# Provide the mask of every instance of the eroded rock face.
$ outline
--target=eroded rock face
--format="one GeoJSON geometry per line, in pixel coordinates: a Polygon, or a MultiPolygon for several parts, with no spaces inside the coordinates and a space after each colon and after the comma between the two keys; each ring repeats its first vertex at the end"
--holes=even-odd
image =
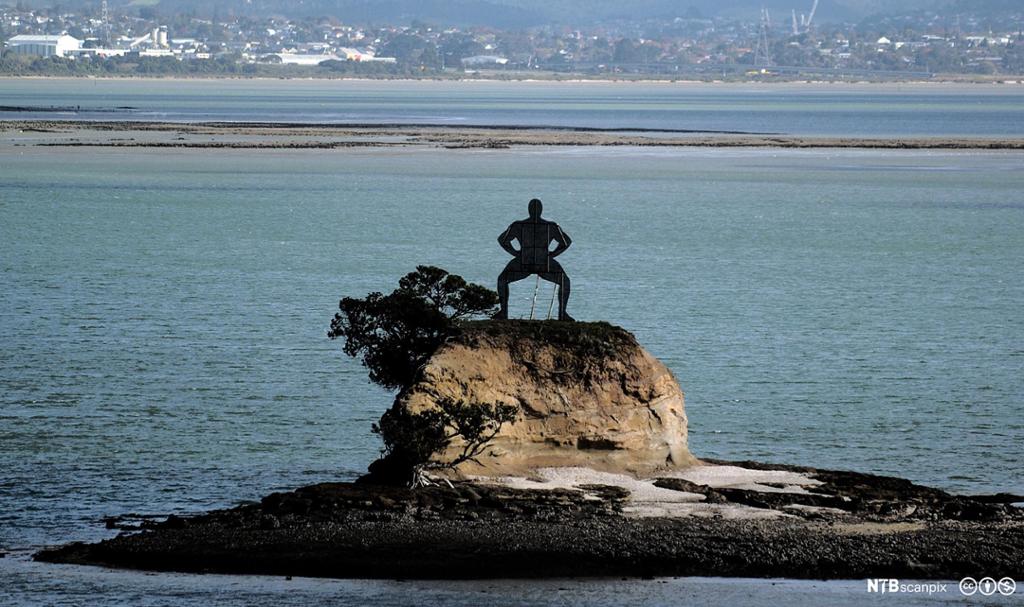
{"type": "Polygon", "coordinates": [[[600,470],[645,475],[660,469],[691,465],[696,461],[687,448],[687,425],[683,393],[669,369],[638,344],[630,333],[605,323],[571,323],[528,321],[489,321],[469,324],[462,333],[441,347],[422,371],[418,381],[400,395],[395,404],[416,411],[434,407],[437,399],[445,397],[471,402],[513,404],[521,411],[517,422],[504,427],[479,465],[465,464],[460,472],[487,475],[522,474],[532,468],[558,466],[584,466],[600,470]]]}

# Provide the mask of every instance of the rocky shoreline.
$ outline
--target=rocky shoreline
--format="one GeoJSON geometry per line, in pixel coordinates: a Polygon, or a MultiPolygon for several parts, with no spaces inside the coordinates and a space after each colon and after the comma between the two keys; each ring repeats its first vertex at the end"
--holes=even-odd
{"type": "MultiPolygon", "coordinates": [[[[71,544],[37,553],[37,560],[150,570],[393,579],[618,576],[716,576],[826,578],[896,577],[942,579],[986,576],[1024,578],[1024,509],[1016,507],[1024,498],[1017,495],[959,496],[896,478],[795,466],[696,459],[690,452],[683,391],[669,369],[644,349],[630,332],[606,323],[493,321],[460,322],[397,395],[392,410],[430,411],[442,401],[513,405],[520,416],[491,437],[486,452],[453,468],[440,467],[433,483],[410,490],[379,461],[357,483],[323,483],[264,497],[260,502],[188,517],[111,519],[107,526],[123,530],[120,536],[94,544],[71,544]]],[[[440,453],[440,461],[453,461],[452,454],[440,453]]]]}
{"type": "Polygon", "coordinates": [[[502,125],[448,126],[421,124],[342,124],[184,123],[125,121],[15,120],[0,121],[0,144],[19,146],[113,148],[262,149],[319,149],[419,147],[450,149],[508,149],[523,146],[582,146],[615,147],[621,146],[675,148],[684,147],[821,149],[825,148],[931,150],[1024,150],[1024,139],[1008,137],[907,137],[901,138],[807,137],[768,133],[634,129],[608,129],[502,125]]]}
{"type": "Polygon", "coordinates": [[[1010,505],[1022,496],[957,496],[895,478],[749,462],[708,462],[693,469],[699,480],[721,470],[734,480],[704,484],[676,475],[626,483],[598,484],[583,482],[567,488],[543,479],[473,479],[412,490],[364,483],[325,483],[267,496],[261,502],[194,516],[132,522],[109,520],[108,526],[124,529],[118,537],[94,544],[75,543],[37,553],[39,561],[161,571],[400,579],[582,577],[601,576],[726,576],[830,579],[880,577],[951,579],[977,575],[1024,577],[1024,509],[1010,505]],[[680,496],[643,497],[636,487],[647,482],[657,490],[680,496]],[[651,510],[652,501],[683,508],[672,511],[651,510]],[[519,488],[521,482],[547,484],[550,488],[519,488]],[[787,480],[775,484],[768,475],[787,480]]]}

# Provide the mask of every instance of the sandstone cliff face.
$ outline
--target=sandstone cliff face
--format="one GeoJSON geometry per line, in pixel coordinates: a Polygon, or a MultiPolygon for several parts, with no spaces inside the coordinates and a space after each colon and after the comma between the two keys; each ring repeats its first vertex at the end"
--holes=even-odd
{"type": "Polygon", "coordinates": [[[532,468],[555,466],[585,466],[599,470],[645,475],[662,468],[692,465],[696,460],[687,449],[687,426],[683,393],[670,371],[638,344],[630,333],[604,323],[565,323],[530,321],[489,321],[469,324],[462,333],[441,347],[424,367],[417,382],[399,396],[395,404],[416,411],[434,407],[438,398],[446,397],[471,402],[512,404],[519,408],[519,421],[504,427],[479,465],[468,463],[459,468],[462,473],[484,475],[522,474],[532,468]]]}

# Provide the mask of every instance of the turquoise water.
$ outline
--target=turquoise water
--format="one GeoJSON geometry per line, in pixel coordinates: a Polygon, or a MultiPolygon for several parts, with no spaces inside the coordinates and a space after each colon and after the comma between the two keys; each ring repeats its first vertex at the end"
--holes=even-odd
{"type": "MultiPolygon", "coordinates": [[[[935,152],[596,149],[284,151],[67,150],[0,146],[0,549],[16,551],[0,563],[18,604],[184,603],[293,604],[314,601],[408,603],[410,586],[377,583],[250,580],[118,574],[26,564],[25,551],[42,545],[107,537],[99,517],[126,512],[192,512],[229,505],[279,489],[360,474],[379,448],[368,428],[391,400],[324,334],[341,296],[389,289],[417,264],[429,262],[490,285],[505,262],[495,238],[537,195],[575,242],[561,260],[575,282],[570,310],[579,319],[605,319],[628,328],[676,373],[686,393],[692,448],[697,456],[777,461],[891,474],[960,492],[1024,491],[1018,467],[1024,458],[1024,285],[1024,154],[935,152]]],[[[528,596],[531,601],[669,603],[710,592],[722,604],[779,602],[771,582],[676,581],[667,585],[569,582],[528,596]]],[[[470,585],[425,587],[426,604],[472,603],[490,587],[497,604],[527,601],[521,586],[470,585]]],[[[513,314],[528,314],[532,282],[513,286],[513,314]]],[[[825,586],[853,604],[864,598],[860,583],[825,586]]],[[[794,584],[794,602],[815,605],[821,589],[794,584]]]]}
{"type": "Polygon", "coordinates": [[[271,80],[192,80],[0,79],[0,106],[79,107],[79,113],[0,112],[0,120],[32,118],[55,119],[205,121],[254,121],[320,123],[396,123],[538,125],[768,132],[807,136],[1024,136],[1024,85],[904,84],[882,85],[635,83],[333,81],[271,80]]]}
{"type": "Polygon", "coordinates": [[[753,607],[774,607],[781,604],[844,607],[860,605],[896,605],[912,607],[965,604],[976,605],[1000,605],[1015,604],[1011,597],[976,595],[968,602],[951,582],[943,593],[891,595],[867,594],[865,580],[840,581],[768,580],[705,578],[686,578],[647,580],[541,580],[445,581],[439,582],[293,579],[247,576],[153,574],[36,564],[20,560],[0,565],[11,591],[12,604],[36,605],[40,596],[59,597],[62,605],[103,605],[106,597],[116,596],[121,603],[141,607],[162,607],[166,605],[205,607],[212,605],[228,607],[338,605],[343,607],[433,605],[461,607],[498,606],[544,606],[587,607],[595,605],[719,605],[753,607]]]}

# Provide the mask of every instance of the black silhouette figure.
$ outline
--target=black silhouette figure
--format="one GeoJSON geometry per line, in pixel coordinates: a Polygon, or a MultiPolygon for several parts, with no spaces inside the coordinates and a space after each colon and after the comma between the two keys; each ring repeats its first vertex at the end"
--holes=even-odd
{"type": "Polygon", "coordinates": [[[513,222],[498,239],[500,246],[514,257],[507,265],[498,277],[497,286],[500,302],[500,310],[495,318],[508,319],[509,284],[536,274],[543,280],[556,284],[559,289],[559,320],[573,320],[565,311],[570,292],[570,279],[555,258],[568,249],[572,242],[568,235],[554,222],[541,218],[542,204],[539,199],[531,199],[528,206],[529,218],[513,222]],[[519,249],[513,247],[512,242],[518,241],[519,249]],[[558,243],[554,249],[550,248],[552,242],[558,243]]]}

